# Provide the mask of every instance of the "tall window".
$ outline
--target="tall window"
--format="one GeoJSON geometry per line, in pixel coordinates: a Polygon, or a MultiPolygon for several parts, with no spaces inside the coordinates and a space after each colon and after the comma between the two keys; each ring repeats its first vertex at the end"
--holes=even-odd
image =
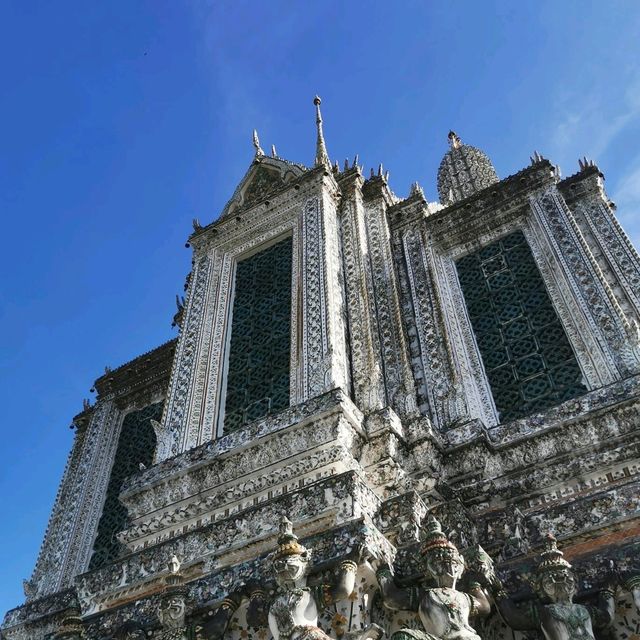
{"type": "Polygon", "coordinates": [[[254,255],[238,262],[237,266],[228,364],[224,421],[224,432],[228,433],[251,421],[289,406],[290,374],[290,332],[292,257],[292,238],[290,237],[254,255]]]}
{"type": "Polygon", "coordinates": [[[125,547],[117,540],[116,535],[125,528],[127,521],[127,510],[118,499],[125,478],[138,471],[141,463],[149,467],[152,463],[157,442],[151,420],[160,421],[162,414],[162,403],[156,403],[141,410],[128,413],[124,418],[108,485],[106,497],[89,566],[90,570],[96,569],[116,559],[125,551],[125,547]]]}
{"type": "Polygon", "coordinates": [[[522,232],[517,231],[473,254],[464,257],[457,261],[457,268],[469,315],[501,422],[512,420],[549,407],[586,392],[579,367],[562,325],[553,307],[536,264],[522,232]]]}

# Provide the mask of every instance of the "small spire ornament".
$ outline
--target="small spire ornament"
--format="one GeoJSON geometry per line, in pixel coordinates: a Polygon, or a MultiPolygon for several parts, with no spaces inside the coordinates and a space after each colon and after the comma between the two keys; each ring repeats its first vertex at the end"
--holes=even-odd
{"type": "Polygon", "coordinates": [[[255,157],[264,156],[264,152],[261,147],[257,131],[255,128],[253,131],[253,145],[255,149],[255,157]]]}
{"type": "Polygon", "coordinates": [[[450,145],[453,149],[457,149],[461,147],[462,143],[459,137],[454,131],[450,130],[448,136],[449,143],[450,145]]]}
{"type": "Polygon", "coordinates": [[[315,166],[323,166],[328,169],[332,168],[330,162],[327,152],[323,132],[321,111],[320,110],[321,98],[316,95],[314,99],[314,104],[316,108],[317,141],[316,149],[315,166]]]}
{"type": "Polygon", "coordinates": [[[410,193],[410,197],[413,196],[418,196],[422,198],[424,198],[424,193],[423,189],[419,183],[418,182],[414,182],[411,186],[410,193]]]}

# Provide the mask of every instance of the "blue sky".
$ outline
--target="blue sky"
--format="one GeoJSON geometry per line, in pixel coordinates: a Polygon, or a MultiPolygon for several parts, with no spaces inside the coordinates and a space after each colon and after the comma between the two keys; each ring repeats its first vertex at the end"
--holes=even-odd
{"type": "Polygon", "coordinates": [[[280,156],[306,164],[313,162],[315,141],[313,95],[321,94],[328,154],[339,161],[358,153],[366,168],[382,163],[391,171],[391,186],[398,195],[407,195],[411,182],[419,179],[429,200],[436,200],[435,176],[450,128],[489,154],[502,178],[524,167],[537,149],[569,174],[576,172],[578,156],[593,157],[607,176],[606,189],[619,206],[619,218],[637,246],[640,242],[640,5],[636,0],[601,2],[354,2],[127,1],[89,2],[4,0],[0,5],[0,201],[5,241],[0,257],[0,397],[3,451],[0,479],[4,521],[1,533],[0,613],[22,602],[21,582],[32,570],[72,439],[68,425],[106,365],[114,367],[170,338],[175,294],[181,291],[191,258],[184,246],[194,215],[204,223],[215,219],[252,159],[251,132],[256,126],[266,151],[275,142],[280,156]]]}

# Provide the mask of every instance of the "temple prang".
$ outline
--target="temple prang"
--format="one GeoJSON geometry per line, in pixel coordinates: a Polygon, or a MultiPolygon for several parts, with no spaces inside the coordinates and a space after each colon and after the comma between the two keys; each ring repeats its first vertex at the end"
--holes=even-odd
{"type": "Polygon", "coordinates": [[[6,613],[0,634],[3,640],[221,639],[238,640],[522,640],[537,632],[552,640],[631,639],[640,627],[640,257],[617,220],[600,168],[585,156],[569,178],[536,150],[524,168],[500,180],[488,155],[451,130],[437,177],[438,202],[416,181],[398,197],[382,164],[365,174],[357,156],[342,166],[329,158],[319,96],[315,96],[315,153],[310,129],[310,167],[263,151],[256,130],[247,171],[215,221],[195,217],[188,241],[193,263],[173,319],[179,336],[119,367],[106,367],[72,422],[75,437],[33,574],[24,583],[25,603],[6,613]]]}

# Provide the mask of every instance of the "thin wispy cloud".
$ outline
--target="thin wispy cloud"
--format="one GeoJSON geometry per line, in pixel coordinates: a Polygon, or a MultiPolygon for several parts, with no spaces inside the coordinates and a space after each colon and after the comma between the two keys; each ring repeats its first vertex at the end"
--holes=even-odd
{"type": "Polygon", "coordinates": [[[640,76],[636,76],[628,84],[624,94],[613,99],[605,86],[593,87],[586,97],[581,88],[565,93],[559,101],[557,111],[561,114],[550,137],[553,160],[572,166],[577,158],[585,154],[599,162],[610,150],[612,145],[625,130],[640,119],[640,76]],[[575,105],[581,105],[576,110],[575,105]]]}
{"type": "Polygon", "coordinates": [[[608,177],[606,188],[610,196],[617,204],[617,217],[636,247],[640,246],[640,155],[634,142],[640,132],[640,77],[637,73],[627,79],[625,90],[614,96],[608,89],[605,76],[600,83],[592,85],[588,93],[584,93],[584,87],[577,87],[570,91],[564,90],[557,101],[558,118],[550,136],[550,157],[554,163],[559,163],[566,176],[578,170],[577,158],[584,156],[594,160],[608,177]]]}
{"type": "Polygon", "coordinates": [[[627,174],[623,175],[618,181],[612,194],[612,196],[617,205],[617,215],[620,222],[629,235],[630,238],[636,248],[640,248],[640,156],[636,163],[627,174]]]}

